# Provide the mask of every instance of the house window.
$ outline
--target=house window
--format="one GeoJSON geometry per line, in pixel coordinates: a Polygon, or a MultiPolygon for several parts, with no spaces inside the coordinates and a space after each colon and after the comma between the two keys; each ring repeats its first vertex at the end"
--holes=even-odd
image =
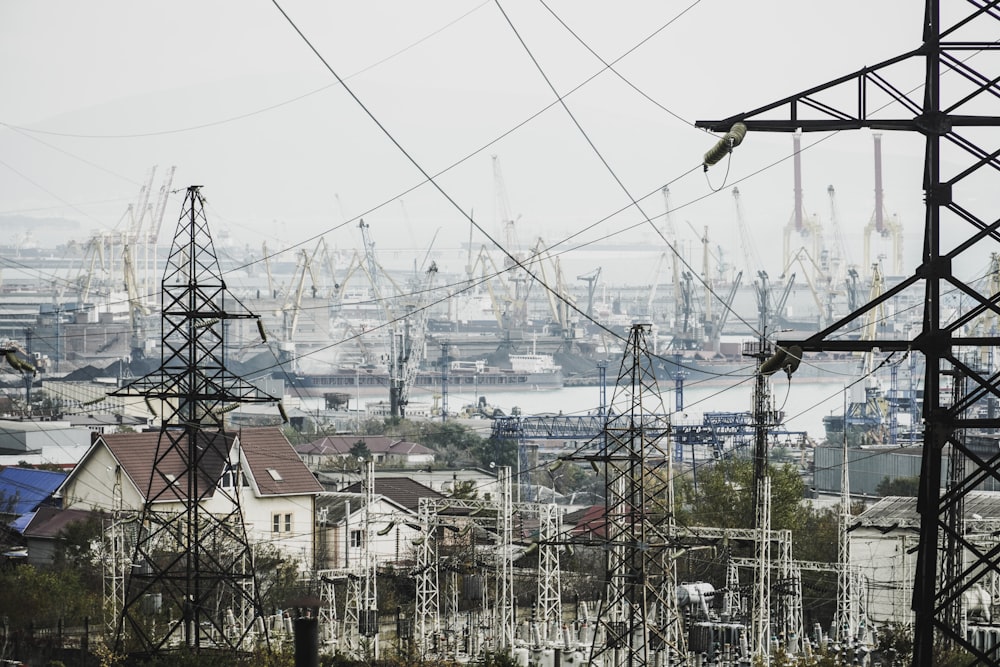
{"type": "Polygon", "coordinates": [[[236,486],[236,482],[238,478],[238,473],[236,467],[232,464],[227,464],[223,473],[221,483],[221,488],[232,488],[236,486]]]}
{"type": "Polygon", "coordinates": [[[272,533],[290,533],[292,530],[292,513],[276,513],[272,515],[272,533]]]}
{"type": "Polygon", "coordinates": [[[353,548],[360,548],[362,545],[362,530],[352,530],[350,534],[350,546],[353,548]]]}
{"type": "Polygon", "coordinates": [[[273,468],[268,468],[267,471],[271,478],[275,481],[282,481],[283,479],[279,471],[273,468]]]}

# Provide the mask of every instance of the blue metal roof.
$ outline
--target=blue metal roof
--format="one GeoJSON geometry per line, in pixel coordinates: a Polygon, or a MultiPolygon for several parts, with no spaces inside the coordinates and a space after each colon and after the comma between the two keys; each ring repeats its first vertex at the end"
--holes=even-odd
{"type": "Polygon", "coordinates": [[[19,534],[23,535],[25,529],[37,512],[33,511],[18,517],[9,524],[10,528],[19,534]]]}
{"type": "Polygon", "coordinates": [[[69,473],[11,467],[0,470],[0,512],[13,514],[19,516],[35,510],[54,493],[65,479],[69,473]],[[8,510],[8,504],[13,498],[13,507],[8,510]]]}

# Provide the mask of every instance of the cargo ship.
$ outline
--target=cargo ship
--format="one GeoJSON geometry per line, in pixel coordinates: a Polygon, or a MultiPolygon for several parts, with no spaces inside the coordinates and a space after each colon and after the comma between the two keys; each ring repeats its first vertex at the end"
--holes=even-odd
{"type": "MultiPolygon", "coordinates": [[[[484,361],[450,361],[446,374],[440,368],[419,370],[410,389],[410,396],[440,393],[446,376],[449,391],[476,393],[492,390],[506,391],[559,389],[564,386],[562,368],[554,363],[552,355],[538,354],[510,354],[510,368],[487,365],[484,361]]],[[[290,382],[289,393],[307,396],[322,397],[329,393],[341,393],[366,397],[387,395],[390,381],[386,366],[360,365],[356,367],[337,368],[328,373],[312,373],[286,376],[286,382],[290,382]]]]}

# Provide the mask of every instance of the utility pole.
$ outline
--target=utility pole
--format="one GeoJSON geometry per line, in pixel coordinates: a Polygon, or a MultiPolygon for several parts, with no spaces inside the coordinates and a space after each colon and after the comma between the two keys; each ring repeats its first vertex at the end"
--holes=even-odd
{"type": "Polygon", "coordinates": [[[379,657],[378,635],[379,631],[377,604],[377,566],[374,545],[376,534],[374,525],[375,501],[375,491],[374,462],[370,460],[365,462],[365,473],[364,484],[365,502],[361,535],[360,578],[360,594],[358,598],[359,607],[358,611],[360,643],[360,659],[377,661],[379,657]]]}
{"type": "Polygon", "coordinates": [[[441,422],[447,421],[448,415],[448,381],[448,377],[450,362],[450,345],[449,341],[444,341],[440,344],[441,352],[441,379],[442,383],[441,390],[441,422]]]}
{"type": "Polygon", "coordinates": [[[847,390],[845,386],[844,395],[844,425],[842,445],[841,496],[838,530],[838,594],[837,621],[834,636],[845,647],[857,637],[857,610],[853,597],[861,591],[854,590],[854,585],[850,551],[850,541],[849,530],[852,517],[851,511],[848,439],[847,435],[848,403],[847,390]]]}
{"type": "Polygon", "coordinates": [[[562,610],[561,599],[562,595],[559,550],[560,529],[563,509],[554,502],[538,505],[539,519],[539,554],[537,582],[537,611],[536,616],[539,626],[539,636],[543,642],[555,642],[560,640],[559,634],[562,626],[562,610]]]}
{"type": "MultiPolygon", "coordinates": [[[[720,120],[698,121],[695,126],[726,133],[721,151],[713,148],[706,156],[706,169],[740,143],[747,131],[826,132],[863,128],[920,133],[924,141],[923,189],[926,196],[921,264],[913,273],[864,306],[803,341],[778,341],[779,348],[795,345],[808,352],[920,352],[925,360],[923,418],[925,429],[918,503],[920,534],[912,604],[914,612],[914,666],[923,667],[933,665],[935,644],[946,638],[988,665],[996,659],[992,652],[975,646],[952,621],[948,606],[965,592],[966,582],[956,577],[938,577],[938,558],[948,516],[981,479],[996,475],[996,461],[984,459],[956,434],[967,429],[998,430],[1000,416],[983,417],[968,408],[984,396],[997,394],[996,377],[965,364],[961,349],[995,346],[994,337],[966,335],[963,326],[988,312],[998,313],[997,294],[983,293],[975,272],[968,274],[968,267],[981,264],[977,253],[995,248],[998,224],[993,213],[976,204],[979,193],[1000,190],[1000,169],[998,163],[1000,108],[997,81],[1000,76],[995,58],[973,59],[970,54],[994,54],[999,14],[996,1],[925,0],[921,44],[909,51],[745,113],[720,120]],[[843,333],[856,327],[862,315],[908,290],[910,294],[922,292],[923,314],[921,329],[910,339],[849,340],[843,333]],[[949,493],[941,494],[942,454],[948,445],[961,451],[969,465],[960,483],[949,493]],[[961,395],[954,401],[942,393],[942,376],[955,369],[967,380],[961,395]],[[923,69],[922,101],[908,93],[913,62],[923,69]],[[954,312],[944,306],[945,295],[954,288],[970,296],[954,312]],[[942,78],[950,74],[949,85],[942,87],[942,78]]],[[[966,545],[968,572],[994,568],[993,553],[966,545]]]]}
{"type": "Polygon", "coordinates": [[[771,355],[771,348],[768,339],[768,324],[771,318],[769,296],[770,290],[767,272],[759,271],[756,285],[758,300],[758,341],[744,344],[744,355],[755,358],[757,365],[753,395],[754,443],[752,505],[754,516],[753,526],[758,535],[755,543],[754,588],[751,600],[751,626],[750,631],[751,655],[764,666],[770,664],[770,636],[771,584],[770,579],[771,557],[770,551],[771,515],[771,481],[769,463],[768,441],[770,430],[777,422],[771,403],[768,372],[764,365],[771,355]]]}

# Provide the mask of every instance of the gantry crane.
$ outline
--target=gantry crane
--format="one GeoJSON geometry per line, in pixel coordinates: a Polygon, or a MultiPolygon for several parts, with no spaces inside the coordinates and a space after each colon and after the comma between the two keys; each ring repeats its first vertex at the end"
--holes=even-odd
{"type": "MultiPolygon", "coordinates": [[[[824,270],[805,247],[800,247],[794,254],[784,268],[782,275],[787,275],[796,263],[801,268],[817,309],[817,318],[818,328],[822,328],[832,315],[830,302],[825,303],[816,284],[826,285],[830,282],[824,270]],[[810,274],[816,275],[814,279],[810,274]]],[[[785,319],[783,313],[778,312],[779,321],[785,319]]]]}
{"type": "Polygon", "coordinates": [[[573,339],[573,328],[569,318],[570,309],[566,304],[572,304],[574,300],[565,286],[558,257],[552,258],[543,239],[539,237],[532,255],[532,261],[536,261],[538,273],[543,283],[555,288],[546,290],[546,294],[552,318],[559,328],[562,338],[566,341],[573,339]],[[551,264],[552,281],[547,273],[546,266],[547,262],[551,264]]]}
{"type": "MultiPolygon", "coordinates": [[[[396,360],[401,364],[395,378],[398,382],[395,393],[399,416],[405,416],[405,408],[409,399],[409,392],[415,382],[417,373],[426,353],[425,346],[428,316],[429,312],[427,306],[430,301],[430,294],[439,269],[434,261],[425,272],[424,281],[414,295],[416,299],[403,305],[406,311],[403,317],[403,345],[397,352],[396,360]]],[[[390,381],[390,403],[392,408],[393,377],[390,381]]]]}
{"type": "MultiPolygon", "coordinates": [[[[646,315],[651,323],[655,323],[654,303],[658,288],[662,268],[667,256],[667,252],[661,252],[658,258],[651,283],[648,297],[646,301],[646,315]]],[[[675,256],[674,260],[675,264],[677,260],[675,256]]],[[[674,287],[676,290],[676,283],[674,287]]]]}
{"type": "Polygon", "coordinates": [[[503,264],[505,280],[510,298],[510,305],[507,310],[507,330],[527,325],[527,294],[530,289],[530,277],[522,265],[518,265],[526,258],[521,249],[515,225],[521,216],[514,217],[511,212],[507,191],[498,156],[492,155],[496,210],[501,233],[505,246],[505,255],[503,264]]]}

